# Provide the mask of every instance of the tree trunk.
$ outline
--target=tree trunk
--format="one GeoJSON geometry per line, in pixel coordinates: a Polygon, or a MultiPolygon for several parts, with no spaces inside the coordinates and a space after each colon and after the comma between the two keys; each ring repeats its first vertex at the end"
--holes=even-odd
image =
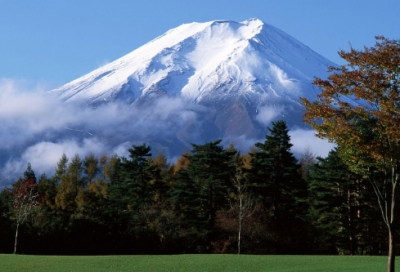
{"type": "Polygon", "coordinates": [[[241,254],[240,250],[241,248],[241,219],[239,225],[238,241],[238,254],[241,254]]]}
{"type": "MultiPolygon", "coordinates": [[[[241,207],[242,203],[240,203],[239,221],[239,225],[238,238],[238,254],[241,254],[240,250],[241,248],[241,237],[242,221],[242,214],[241,207]]],[[[241,202],[241,199],[240,200],[241,202]]]]}
{"type": "Polygon", "coordinates": [[[208,198],[209,214],[209,221],[210,219],[211,228],[213,228],[215,224],[214,225],[215,219],[214,213],[213,200],[213,188],[211,184],[209,184],[209,194],[208,198]]]}
{"type": "Polygon", "coordinates": [[[395,270],[395,237],[396,239],[395,229],[390,227],[389,230],[389,245],[388,264],[388,272],[394,272],[395,270]]]}
{"type": "Polygon", "coordinates": [[[354,255],[354,246],[353,235],[353,226],[352,209],[352,197],[350,188],[349,187],[347,191],[348,199],[348,208],[349,218],[348,216],[349,222],[349,243],[350,255],[354,255]]]}
{"type": "Polygon", "coordinates": [[[19,224],[17,224],[16,232],[15,237],[14,250],[14,254],[16,254],[17,250],[17,244],[18,236],[18,232],[19,224]]]}

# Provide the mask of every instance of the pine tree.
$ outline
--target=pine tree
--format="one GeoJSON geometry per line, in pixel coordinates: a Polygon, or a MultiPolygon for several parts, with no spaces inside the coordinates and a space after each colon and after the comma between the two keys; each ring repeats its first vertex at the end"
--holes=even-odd
{"type": "Polygon", "coordinates": [[[305,222],[301,218],[307,209],[302,204],[302,199],[306,198],[306,185],[301,176],[301,168],[296,159],[290,150],[292,146],[285,121],[272,122],[273,126],[271,130],[269,127],[270,134],[265,136],[265,142],[255,144],[259,151],[251,154],[252,158],[251,162],[252,168],[253,192],[258,199],[264,206],[266,218],[270,236],[273,237],[269,243],[271,252],[284,253],[291,253],[302,250],[307,250],[306,234],[307,230],[305,222]]]}
{"type": "Polygon", "coordinates": [[[137,210],[140,206],[153,201],[153,197],[155,193],[155,189],[159,182],[161,177],[156,165],[150,165],[149,160],[151,157],[151,152],[150,154],[151,147],[144,144],[140,146],[133,145],[129,150],[131,160],[123,158],[115,165],[115,172],[112,176],[111,182],[108,193],[110,201],[114,201],[123,207],[123,209],[131,211],[137,210]]]}
{"type": "Polygon", "coordinates": [[[334,253],[337,251],[341,254],[354,254],[366,252],[373,253],[373,243],[379,239],[379,212],[370,201],[374,193],[372,188],[367,180],[349,170],[349,168],[338,155],[338,150],[336,148],[329,153],[327,158],[322,158],[318,157],[318,162],[310,167],[310,174],[307,180],[308,182],[309,200],[310,208],[307,216],[318,233],[314,232],[313,236],[318,238],[316,240],[317,252],[334,253]]]}
{"type": "Polygon", "coordinates": [[[262,200],[264,206],[272,211],[272,216],[276,218],[284,217],[293,210],[295,202],[295,195],[306,188],[300,174],[300,166],[290,150],[292,146],[285,121],[272,122],[273,126],[272,129],[268,128],[271,134],[265,136],[266,139],[264,143],[256,143],[255,145],[259,151],[251,154],[252,158],[251,162],[254,182],[256,183],[256,187],[254,191],[258,192],[259,196],[262,200]]]}
{"type": "Polygon", "coordinates": [[[30,180],[34,180],[36,182],[37,180],[34,172],[31,167],[31,165],[28,161],[26,172],[25,170],[24,175],[25,180],[29,179],[30,180]]]}
{"type": "Polygon", "coordinates": [[[177,172],[176,177],[176,184],[173,185],[168,193],[171,195],[170,199],[170,203],[183,215],[188,226],[198,230],[200,230],[204,224],[207,220],[206,214],[202,210],[203,202],[203,198],[200,194],[201,189],[200,184],[195,182],[191,179],[187,170],[186,169],[182,169],[177,172]]]}
{"type": "Polygon", "coordinates": [[[233,190],[230,181],[230,176],[232,172],[232,158],[235,153],[225,151],[223,147],[219,145],[222,140],[218,140],[214,142],[210,142],[203,145],[198,145],[192,144],[193,148],[188,167],[188,173],[192,180],[200,186],[200,194],[203,199],[204,211],[207,215],[210,228],[211,230],[215,223],[215,217],[217,210],[228,204],[226,200],[229,191],[233,190]]]}
{"type": "Polygon", "coordinates": [[[310,210],[308,216],[314,225],[320,233],[318,240],[315,244],[322,248],[318,249],[331,251],[336,248],[354,253],[354,230],[355,220],[351,211],[353,208],[353,202],[350,198],[352,195],[352,188],[357,178],[348,169],[348,168],[337,155],[337,149],[331,151],[326,159],[318,157],[318,162],[310,167],[310,173],[308,181],[308,188],[310,200],[310,210]],[[349,240],[352,244],[346,245],[349,240]]]}
{"type": "Polygon", "coordinates": [[[216,214],[225,207],[228,208],[229,202],[229,192],[234,190],[230,181],[230,177],[232,173],[232,158],[236,152],[231,152],[225,151],[223,147],[219,145],[221,140],[200,145],[192,144],[193,149],[190,155],[183,155],[184,167],[180,168],[176,175],[176,182],[171,188],[169,192],[171,196],[170,201],[175,207],[179,213],[183,215],[188,227],[195,231],[195,236],[191,238],[190,244],[196,243],[200,247],[204,246],[204,250],[210,249],[212,235],[215,225],[216,214]]]}
{"type": "Polygon", "coordinates": [[[229,190],[233,190],[230,180],[231,170],[232,166],[231,159],[235,152],[226,152],[223,147],[219,145],[221,140],[207,143],[203,145],[192,144],[193,148],[190,156],[183,156],[188,159],[187,169],[182,168],[177,174],[177,183],[172,190],[171,194],[173,195],[174,203],[180,203],[180,206],[187,206],[189,211],[197,211],[198,218],[203,218],[203,228],[208,231],[212,230],[215,224],[215,217],[217,211],[228,204],[227,199],[229,190]],[[190,199],[193,195],[192,203],[190,199]]]}

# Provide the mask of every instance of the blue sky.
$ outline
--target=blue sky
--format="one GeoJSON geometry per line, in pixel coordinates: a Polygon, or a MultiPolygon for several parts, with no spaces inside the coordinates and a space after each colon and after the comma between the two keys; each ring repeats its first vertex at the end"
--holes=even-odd
{"type": "Polygon", "coordinates": [[[376,35],[384,35],[389,38],[400,39],[400,1],[396,0],[337,0],[333,1],[313,0],[195,0],[150,0],[134,1],[116,0],[112,1],[70,0],[0,0],[0,78],[23,79],[34,83],[45,82],[51,87],[58,87],[130,52],[170,29],[185,23],[225,19],[240,21],[256,17],[283,30],[327,58],[339,64],[344,64],[336,54],[339,49],[349,49],[349,44],[358,49],[365,45],[372,46],[376,35]]]}

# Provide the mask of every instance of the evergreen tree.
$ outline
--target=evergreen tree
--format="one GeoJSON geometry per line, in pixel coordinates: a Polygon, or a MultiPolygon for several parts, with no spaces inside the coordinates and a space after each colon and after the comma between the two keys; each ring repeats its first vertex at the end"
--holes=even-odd
{"type": "Polygon", "coordinates": [[[116,165],[109,189],[109,198],[111,201],[115,201],[121,204],[126,210],[136,210],[141,206],[152,201],[154,196],[156,187],[160,181],[160,171],[158,170],[156,165],[150,165],[149,159],[151,155],[150,151],[151,147],[144,144],[140,146],[133,145],[129,150],[131,160],[123,158],[116,165]]]}
{"type": "MultiPolygon", "coordinates": [[[[354,221],[349,211],[352,208],[348,206],[348,193],[355,178],[348,168],[337,155],[337,149],[331,151],[326,159],[320,157],[316,158],[319,162],[310,167],[310,173],[308,181],[308,188],[310,200],[310,210],[308,216],[313,224],[320,233],[316,242],[317,250],[333,253],[338,248],[343,248],[343,243],[346,238],[353,236],[354,231],[352,224],[348,224],[349,220],[354,221]]],[[[346,245],[345,250],[349,249],[346,245]]]]}
{"type": "Polygon", "coordinates": [[[272,122],[273,126],[271,130],[269,127],[270,135],[265,136],[265,142],[255,144],[259,151],[251,154],[252,176],[254,186],[252,190],[255,195],[262,203],[265,210],[267,221],[265,223],[268,227],[271,240],[269,241],[270,251],[283,254],[307,250],[308,244],[305,237],[307,233],[306,223],[301,218],[307,209],[302,204],[302,199],[306,198],[306,191],[307,187],[301,176],[301,168],[294,156],[290,150],[292,146],[285,121],[272,122]]]}
{"type": "Polygon", "coordinates": [[[170,203],[174,205],[177,210],[183,215],[189,227],[192,227],[196,229],[200,229],[203,224],[207,221],[206,214],[201,212],[202,207],[203,203],[203,199],[200,193],[201,189],[199,184],[195,182],[191,179],[187,170],[182,169],[177,172],[176,177],[176,184],[174,184],[170,190],[169,194],[171,195],[170,199],[170,203]]]}
{"type": "MultiPolygon", "coordinates": [[[[57,214],[55,199],[57,195],[57,188],[58,184],[54,178],[47,178],[46,174],[42,174],[39,179],[38,184],[38,193],[43,196],[42,204],[40,212],[35,218],[33,226],[37,232],[38,237],[47,236],[49,239],[53,235],[58,231],[63,228],[63,224],[62,219],[57,214]]],[[[44,249],[47,245],[43,245],[44,249]]]]}
{"type": "Polygon", "coordinates": [[[198,145],[192,144],[193,148],[188,167],[188,173],[192,180],[200,186],[200,194],[203,200],[203,209],[208,218],[208,223],[211,230],[215,223],[215,218],[217,210],[228,204],[226,200],[229,191],[233,190],[230,181],[230,176],[232,172],[232,158],[235,153],[225,151],[223,147],[219,145],[221,140],[207,143],[203,145],[198,145]]]}
{"type": "Polygon", "coordinates": [[[225,151],[223,147],[219,145],[221,140],[200,145],[192,144],[193,148],[191,154],[185,155],[180,160],[183,164],[177,164],[182,166],[176,174],[176,182],[171,188],[169,192],[171,196],[170,201],[175,207],[179,213],[183,215],[188,227],[195,231],[195,236],[191,238],[186,248],[190,248],[195,243],[200,248],[204,250],[210,250],[211,236],[215,226],[215,221],[217,212],[228,206],[229,192],[234,189],[229,179],[232,173],[232,158],[235,152],[231,152],[225,151]]]}
{"type": "Polygon", "coordinates": [[[24,175],[25,180],[29,179],[30,180],[34,180],[35,183],[37,181],[36,178],[35,174],[31,167],[31,165],[28,161],[26,172],[25,170],[24,175]]]}
{"type": "Polygon", "coordinates": [[[14,231],[12,227],[13,222],[12,221],[10,217],[9,206],[11,202],[12,198],[12,196],[8,195],[6,191],[7,190],[3,190],[1,191],[0,192],[0,235],[1,239],[0,246],[0,252],[5,253],[11,253],[12,247],[9,245],[12,245],[13,241],[13,237],[14,231]]]}
{"type": "Polygon", "coordinates": [[[203,219],[204,226],[208,231],[212,230],[215,224],[215,220],[216,212],[227,204],[227,198],[229,190],[233,190],[230,182],[230,178],[232,165],[232,157],[235,153],[225,151],[223,147],[219,145],[221,140],[207,143],[203,145],[198,145],[192,144],[193,148],[191,156],[184,156],[190,161],[186,165],[187,169],[182,168],[178,171],[176,185],[173,189],[172,193],[175,203],[181,202],[180,206],[188,205],[188,210],[198,211],[198,217],[203,219]],[[194,199],[189,199],[194,196],[194,199]]]}
{"type": "Polygon", "coordinates": [[[292,146],[285,121],[272,122],[273,126],[272,129],[268,128],[271,134],[265,136],[266,139],[264,143],[257,143],[254,145],[258,148],[258,152],[251,153],[252,158],[251,162],[254,181],[256,185],[255,191],[258,193],[265,207],[271,210],[273,217],[277,218],[286,216],[289,212],[293,211],[295,202],[295,196],[306,189],[300,174],[300,166],[290,150],[292,146]]]}
{"type": "Polygon", "coordinates": [[[317,231],[312,234],[316,239],[316,250],[325,253],[335,253],[336,250],[341,254],[352,254],[368,252],[372,254],[371,246],[378,237],[380,223],[378,210],[374,209],[372,203],[368,203],[374,192],[369,183],[359,175],[353,173],[338,155],[338,149],[333,149],[325,159],[318,157],[318,162],[310,167],[310,174],[308,179],[309,203],[310,205],[308,217],[317,231]],[[365,240],[370,238],[370,242],[365,240]]]}

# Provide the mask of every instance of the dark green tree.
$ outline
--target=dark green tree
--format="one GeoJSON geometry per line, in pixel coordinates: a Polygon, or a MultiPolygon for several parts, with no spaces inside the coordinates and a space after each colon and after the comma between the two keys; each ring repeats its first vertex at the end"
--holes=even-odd
{"type": "Polygon", "coordinates": [[[288,132],[289,132],[285,121],[272,122],[273,126],[272,129],[268,128],[271,134],[265,136],[266,139],[264,143],[257,143],[254,145],[258,148],[258,152],[251,153],[252,159],[251,163],[253,174],[253,178],[256,185],[255,191],[258,192],[259,196],[262,200],[265,207],[271,210],[271,215],[275,218],[283,217],[294,209],[295,200],[295,196],[306,189],[300,173],[300,166],[293,154],[290,150],[292,146],[288,132]]]}
{"type": "Polygon", "coordinates": [[[13,233],[14,235],[13,223],[10,217],[10,213],[9,208],[12,198],[11,196],[7,194],[8,193],[4,190],[0,191],[0,238],[1,236],[0,245],[0,252],[5,253],[11,253],[12,247],[9,246],[12,245],[13,241],[13,233]]]}
{"type": "Polygon", "coordinates": [[[232,172],[232,158],[236,152],[228,152],[220,145],[221,140],[200,145],[192,144],[193,148],[192,153],[184,156],[188,159],[187,169],[183,168],[177,172],[176,184],[171,189],[171,201],[184,215],[191,224],[189,225],[197,230],[197,238],[203,241],[202,245],[209,249],[212,237],[211,236],[215,225],[215,221],[217,212],[229,206],[228,197],[229,192],[234,190],[230,180],[232,172]]]}
{"type": "Polygon", "coordinates": [[[203,198],[200,194],[201,188],[199,184],[193,181],[190,177],[187,170],[182,169],[177,172],[176,177],[176,182],[171,188],[169,194],[171,195],[170,199],[170,203],[174,205],[177,210],[183,215],[189,227],[199,228],[203,224],[207,221],[205,214],[202,211],[203,198]]]}
{"type": "Polygon", "coordinates": [[[315,250],[320,253],[361,254],[377,254],[378,252],[373,250],[374,244],[379,239],[380,229],[382,226],[379,216],[379,210],[373,208],[375,203],[371,203],[371,197],[374,193],[373,189],[368,180],[364,179],[360,176],[350,171],[349,168],[338,155],[338,149],[336,148],[329,153],[327,158],[318,157],[318,162],[310,167],[310,174],[307,179],[308,183],[309,199],[309,211],[307,215],[309,221],[315,228],[313,234],[315,241],[315,250]]]}
{"type": "Polygon", "coordinates": [[[36,177],[34,172],[31,167],[31,163],[28,162],[26,171],[24,173],[24,178],[27,179],[33,179],[36,183],[36,177]]]}
{"type": "Polygon", "coordinates": [[[320,233],[316,242],[321,251],[326,250],[333,252],[336,249],[344,253],[354,254],[356,247],[356,228],[357,226],[355,192],[357,182],[361,182],[360,177],[350,172],[348,168],[337,155],[337,149],[330,152],[327,158],[318,157],[318,162],[310,167],[310,174],[308,180],[308,186],[310,205],[308,216],[313,224],[320,233]]]}
{"type": "Polygon", "coordinates": [[[232,158],[236,152],[228,152],[220,145],[221,139],[216,141],[207,143],[203,145],[198,145],[192,144],[193,147],[192,154],[189,158],[190,162],[187,169],[189,177],[199,186],[203,204],[203,211],[207,216],[207,221],[211,230],[215,224],[215,220],[216,212],[223,207],[228,204],[226,200],[229,191],[233,190],[232,185],[230,181],[230,177],[232,173],[232,158]]]}
{"type": "Polygon", "coordinates": [[[272,122],[273,127],[269,129],[269,135],[265,135],[265,143],[256,143],[257,152],[252,153],[251,168],[253,184],[253,192],[258,199],[263,204],[266,214],[267,222],[265,222],[269,229],[271,238],[271,252],[282,253],[290,253],[301,250],[309,250],[303,247],[307,246],[305,239],[307,229],[304,222],[301,218],[307,209],[304,205],[301,200],[306,198],[306,185],[301,175],[301,167],[291,151],[291,146],[289,132],[285,121],[272,122]]]}
{"type": "Polygon", "coordinates": [[[120,210],[129,211],[135,211],[144,205],[152,202],[156,187],[160,180],[160,171],[158,170],[156,165],[150,165],[149,160],[151,156],[151,147],[144,144],[140,146],[133,145],[129,150],[130,155],[130,159],[124,158],[124,157],[116,163],[115,168],[108,191],[109,201],[114,202],[114,206],[120,210]]]}

